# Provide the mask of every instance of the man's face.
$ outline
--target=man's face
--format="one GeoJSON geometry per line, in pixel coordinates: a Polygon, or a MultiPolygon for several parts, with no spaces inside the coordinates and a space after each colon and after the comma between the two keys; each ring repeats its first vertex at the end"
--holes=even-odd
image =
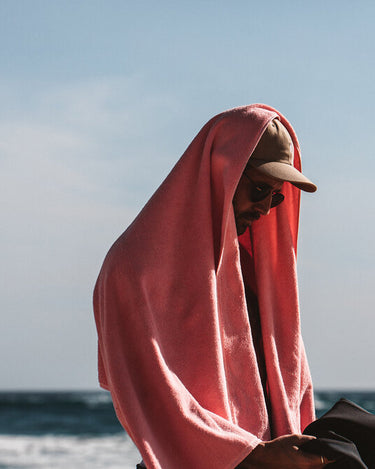
{"type": "MultiPolygon", "coordinates": [[[[243,234],[248,226],[263,215],[267,215],[271,207],[273,193],[280,192],[283,182],[272,177],[251,166],[247,166],[238,184],[233,200],[233,205],[238,236],[243,234]]],[[[269,123],[257,145],[253,152],[252,157],[259,160],[268,161],[293,161],[293,146],[292,141],[287,130],[278,119],[274,119],[269,123]]],[[[274,198],[273,206],[277,205],[277,198],[283,200],[283,196],[279,195],[274,198]]]]}
{"type": "Polygon", "coordinates": [[[271,208],[272,199],[273,193],[281,191],[283,183],[271,177],[261,173],[260,171],[254,168],[246,168],[242,175],[233,198],[233,204],[237,233],[239,235],[243,234],[247,228],[249,226],[263,215],[267,215],[271,208]]]}

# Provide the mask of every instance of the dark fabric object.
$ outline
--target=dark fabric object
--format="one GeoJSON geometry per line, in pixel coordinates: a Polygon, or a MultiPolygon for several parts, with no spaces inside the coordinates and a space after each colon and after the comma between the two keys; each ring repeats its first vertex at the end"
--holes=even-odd
{"type": "Polygon", "coordinates": [[[316,436],[317,440],[305,444],[300,448],[308,452],[325,456],[329,459],[334,459],[337,461],[328,467],[347,469],[375,469],[375,415],[368,412],[349,400],[344,399],[340,399],[330,410],[319,419],[313,422],[304,430],[304,434],[316,436]]]}
{"type": "Polygon", "coordinates": [[[354,443],[332,432],[327,432],[327,436],[325,439],[320,437],[305,444],[301,448],[302,450],[310,453],[324,456],[327,460],[336,461],[328,466],[333,469],[367,469],[368,467],[362,460],[357,448],[354,443]]]}
{"type": "Polygon", "coordinates": [[[136,469],[147,469],[143,461],[143,460],[138,464],[136,465],[136,469]]]}

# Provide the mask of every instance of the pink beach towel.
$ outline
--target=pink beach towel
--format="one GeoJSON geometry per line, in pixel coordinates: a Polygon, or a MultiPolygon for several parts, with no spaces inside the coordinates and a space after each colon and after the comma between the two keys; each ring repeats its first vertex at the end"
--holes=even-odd
{"type": "Polygon", "coordinates": [[[94,291],[94,309],[99,341],[99,380],[102,387],[110,391],[118,418],[140,451],[148,469],[182,469],[233,468],[242,461],[261,440],[268,440],[284,434],[299,433],[314,419],[312,384],[301,337],[296,272],[296,254],[300,191],[288,183],[284,184],[285,202],[255,223],[238,239],[231,200],[247,162],[266,127],[272,119],[279,118],[288,130],[294,143],[294,166],[300,170],[300,150],[294,130],[282,115],[270,107],[258,104],[229,110],[214,117],[203,127],[171,172],[135,220],[113,245],[105,259],[94,291]],[[247,261],[253,263],[259,307],[272,422],[271,426],[250,329],[239,250],[239,241],[251,255],[247,261]]]}

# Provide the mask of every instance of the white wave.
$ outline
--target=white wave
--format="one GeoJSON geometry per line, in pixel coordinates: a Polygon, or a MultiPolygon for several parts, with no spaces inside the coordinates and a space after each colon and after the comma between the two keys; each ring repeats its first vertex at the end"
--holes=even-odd
{"type": "Polygon", "coordinates": [[[327,402],[322,399],[315,397],[315,409],[318,411],[322,411],[327,410],[327,402]]]}
{"type": "Polygon", "coordinates": [[[111,395],[108,391],[100,390],[100,391],[91,392],[93,391],[85,392],[73,393],[72,396],[73,399],[81,401],[90,407],[95,407],[99,405],[112,403],[111,395]]]}
{"type": "Polygon", "coordinates": [[[119,435],[93,438],[70,436],[9,436],[0,435],[0,468],[5,469],[25,468],[30,469],[76,469],[135,469],[136,464],[141,459],[138,450],[126,435],[119,435]]]}

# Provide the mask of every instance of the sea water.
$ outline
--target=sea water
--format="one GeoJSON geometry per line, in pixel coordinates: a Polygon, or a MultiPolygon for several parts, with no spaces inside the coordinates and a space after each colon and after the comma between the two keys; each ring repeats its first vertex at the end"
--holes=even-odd
{"type": "MultiPolygon", "coordinates": [[[[140,458],[138,451],[117,420],[114,411],[109,393],[102,391],[93,391],[89,392],[0,392],[0,469],[134,469],[140,458]]],[[[316,408],[318,418],[326,411],[341,397],[346,397],[375,414],[375,392],[317,391],[315,395],[316,408]]]]}
{"type": "Polygon", "coordinates": [[[136,463],[141,459],[136,448],[124,431],[116,418],[109,393],[104,391],[92,392],[0,392],[0,469],[40,469],[134,469],[136,463]]]}

